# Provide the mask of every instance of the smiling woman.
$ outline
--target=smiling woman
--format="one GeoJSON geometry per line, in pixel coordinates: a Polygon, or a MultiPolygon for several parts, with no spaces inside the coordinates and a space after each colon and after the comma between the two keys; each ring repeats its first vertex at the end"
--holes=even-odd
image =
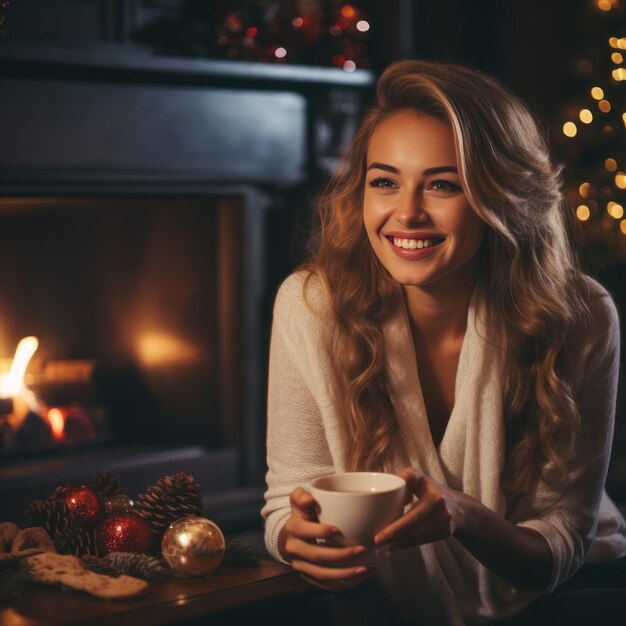
{"type": "MultiPolygon", "coordinates": [[[[592,564],[615,561],[626,554],[625,522],[604,491],[614,420],[620,332],[615,307],[606,291],[579,271],[568,235],[568,217],[560,191],[560,169],[552,163],[541,131],[524,105],[493,79],[469,68],[422,61],[403,61],[388,67],[379,80],[376,103],[365,118],[345,159],[319,203],[321,225],[318,249],[309,263],[285,281],[276,298],[270,360],[268,412],[268,486],[265,510],[267,548],[308,580],[327,589],[356,592],[359,603],[372,603],[381,584],[391,605],[381,601],[380,623],[392,623],[396,611],[417,623],[458,624],[509,619],[539,597],[560,592],[564,581],[592,564]],[[319,507],[306,488],[312,480],[326,474],[369,470],[392,472],[407,480],[405,513],[361,546],[335,544],[339,530],[318,520],[319,507]]],[[[592,608],[600,622],[610,623],[606,604],[592,608]]],[[[616,565],[624,585],[626,560],[616,565]]]]}
{"type": "Polygon", "coordinates": [[[372,249],[389,274],[400,284],[409,287],[424,287],[447,278],[447,285],[440,284],[437,288],[454,290],[460,279],[467,286],[467,281],[456,272],[471,260],[476,265],[484,228],[483,224],[471,207],[464,192],[459,178],[454,137],[450,127],[438,119],[428,115],[417,114],[409,110],[392,115],[379,124],[370,140],[367,153],[368,165],[363,207],[363,218],[372,249]],[[418,264],[412,261],[424,260],[418,264]]]}

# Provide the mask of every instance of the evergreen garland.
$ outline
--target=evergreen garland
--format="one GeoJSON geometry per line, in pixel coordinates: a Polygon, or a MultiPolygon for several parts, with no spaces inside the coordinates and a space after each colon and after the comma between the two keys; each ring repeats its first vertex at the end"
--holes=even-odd
{"type": "MultiPolygon", "coordinates": [[[[52,497],[33,501],[26,507],[24,514],[29,526],[41,526],[47,531],[60,554],[70,554],[80,557],[85,568],[95,572],[113,576],[128,575],[151,581],[167,580],[173,578],[173,572],[159,554],[143,554],[115,552],[99,557],[95,530],[82,528],[74,522],[70,511],[62,500],[52,497]]],[[[149,487],[139,496],[135,510],[145,518],[158,542],[167,526],[176,520],[191,515],[202,515],[202,501],[199,486],[191,475],[181,471],[171,475],[165,476],[149,487]]],[[[33,581],[26,567],[18,567],[17,561],[11,560],[0,572],[0,606],[12,606],[25,596],[27,586],[33,581]]],[[[226,551],[221,565],[239,567],[253,567],[270,558],[263,550],[232,537],[226,537],[226,551]]],[[[104,498],[125,494],[124,487],[113,472],[101,472],[94,475],[88,486],[104,498]]]]}

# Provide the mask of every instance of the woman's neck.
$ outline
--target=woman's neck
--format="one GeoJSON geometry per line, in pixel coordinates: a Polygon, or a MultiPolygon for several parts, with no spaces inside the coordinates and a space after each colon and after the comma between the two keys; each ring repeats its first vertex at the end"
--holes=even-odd
{"type": "Polygon", "coordinates": [[[431,344],[436,344],[462,338],[465,333],[467,322],[467,312],[479,271],[480,257],[478,255],[452,274],[424,287],[408,286],[403,287],[410,322],[414,337],[431,344]]]}

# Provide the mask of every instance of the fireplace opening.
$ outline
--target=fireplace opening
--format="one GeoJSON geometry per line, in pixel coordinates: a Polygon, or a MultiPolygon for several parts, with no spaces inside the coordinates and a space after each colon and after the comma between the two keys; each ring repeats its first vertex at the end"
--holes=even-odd
{"type": "Polygon", "coordinates": [[[37,337],[38,345],[26,370],[21,393],[0,399],[0,489],[18,509],[30,496],[23,486],[32,483],[40,492],[49,466],[68,468],[72,459],[97,459],[106,467],[122,457],[124,468],[144,453],[156,454],[151,471],[130,477],[138,486],[164,472],[163,452],[174,465],[172,450],[183,450],[182,457],[195,459],[179,468],[219,474],[219,479],[196,476],[216,490],[263,484],[265,355],[273,290],[281,277],[265,239],[273,209],[266,196],[249,189],[226,189],[191,197],[108,196],[0,198],[0,376],[9,371],[17,344],[25,337],[37,337]]]}

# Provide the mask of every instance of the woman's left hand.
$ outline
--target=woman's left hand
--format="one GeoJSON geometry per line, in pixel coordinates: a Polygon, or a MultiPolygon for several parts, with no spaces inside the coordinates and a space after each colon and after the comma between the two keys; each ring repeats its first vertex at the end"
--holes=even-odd
{"type": "Polygon", "coordinates": [[[407,512],[395,521],[378,532],[374,539],[377,545],[386,545],[392,547],[408,547],[448,538],[463,526],[467,500],[469,496],[439,484],[415,468],[408,468],[397,474],[407,482],[407,505],[415,496],[417,500],[407,512]]]}

